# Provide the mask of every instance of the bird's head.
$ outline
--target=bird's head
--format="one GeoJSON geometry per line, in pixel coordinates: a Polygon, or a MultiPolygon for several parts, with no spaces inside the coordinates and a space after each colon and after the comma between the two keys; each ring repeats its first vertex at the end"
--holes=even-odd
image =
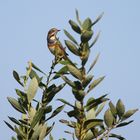
{"type": "Polygon", "coordinates": [[[57,28],[53,28],[49,30],[48,35],[49,38],[55,36],[56,36],[56,34],[61,30],[55,29],[57,28]]]}

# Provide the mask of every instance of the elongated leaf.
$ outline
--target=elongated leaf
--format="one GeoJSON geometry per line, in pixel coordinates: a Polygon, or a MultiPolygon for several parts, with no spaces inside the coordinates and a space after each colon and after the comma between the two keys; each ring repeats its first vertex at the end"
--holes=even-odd
{"type": "Polygon", "coordinates": [[[11,140],[12,138],[12,140],[16,140],[16,138],[12,136],[11,140]]]}
{"type": "Polygon", "coordinates": [[[86,88],[93,78],[93,75],[88,75],[85,79],[82,84],[84,88],[86,88]]]}
{"type": "Polygon", "coordinates": [[[79,17],[79,13],[77,9],[76,10],[76,17],[77,21],[81,27],[82,24],[79,17]]]}
{"type": "Polygon", "coordinates": [[[27,96],[24,92],[18,89],[15,90],[18,96],[23,99],[26,100],[27,96]]]}
{"type": "Polygon", "coordinates": [[[120,135],[112,134],[112,132],[109,136],[109,137],[116,138],[120,140],[127,140],[125,138],[120,135]]]}
{"type": "Polygon", "coordinates": [[[15,131],[11,124],[7,123],[9,122],[4,121],[7,126],[12,130],[15,131]]]}
{"type": "Polygon", "coordinates": [[[113,117],[112,113],[111,112],[109,108],[105,113],[104,115],[104,119],[105,123],[108,127],[112,127],[114,118],[113,117]]]}
{"type": "Polygon", "coordinates": [[[42,73],[42,74],[46,75],[44,72],[33,63],[32,62],[32,67],[36,70],[42,73]]]}
{"type": "Polygon", "coordinates": [[[110,101],[109,104],[110,110],[115,118],[116,118],[117,114],[117,111],[113,103],[110,101]]]}
{"type": "Polygon", "coordinates": [[[48,127],[46,132],[46,136],[50,133],[53,128],[55,123],[53,123],[51,127],[48,127]]]}
{"type": "Polygon", "coordinates": [[[89,86],[89,88],[87,92],[88,93],[98,85],[105,77],[104,75],[103,77],[101,77],[93,81],[89,86]]]}
{"type": "Polygon", "coordinates": [[[74,54],[78,56],[79,56],[79,52],[77,48],[71,41],[65,40],[65,43],[69,50],[74,54]]]}
{"type": "Polygon", "coordinates": [[[83,77],[81,71],[77,69],[77,68],[73,66],[68,64],[67,66],[69,71],[74,77],[80,79],[81,81],[83,77]]]}
{"type": "Polygon", "coordinates": [[[86,120],[84,123],[83,127],[88,130],[96,126],[104,125],[103,124],[103,120],[99,119],[88,119],[90,120],[86,120]]]}
{"type": "Polygon", "coordinates": [[[45,120],[47,121],[55,116],[62,111],[65,105],[63,105],[57,108],[57,109],[53,111],[52,115],[48,118],[45,120]]]}
{"type": "Polygon", "coordinates": [[[57,100],[62,102],[63,103],[68,105],[74,108],[75,108],[75,106],[63,99],[57,99],[57,100]]]}
{"type": "Polygon", "coordinates": [[[17,72],[14,70],[13,72],[13,76],[18,83],[22,86],[23,86],[23,84],[20,80],[20,78],[17,72]]]}
{"type": "Polygon", "coordinates": [[[7,97],[8,100],[13,107],[18,111],[25,114],[26,113],[22,106],[21,106],[17,100],[11,97],[7,97]]]}
{"type": "Polygon", "coordinates": [[[103,17],[104,13],[104,12],[100,14],[92,24],[91,26],[93,26],[103,17]]]}
{"type": "Polygon", "coordinates": [[[133,122],[133,120],[132,120],[128,122],[123,122],[116,126],[117,127],[122,127],[127,125],[133,122]]]}
{"type": "Polygon", "coordinates": [[[70,24],[72,29],[76,32],[80,34],[81,33],[81,29],[80,28],[77,24],[77,23],[72,20],[69,20],[69,24],[70,24]]]}
{"type": "Polygon", "coordinates": [[[20,125],[20,122],[14,118],[13,117],[9,117],[8,115],[8,118],[13,122],[18,125],[20,125]]]}
{"type": "Polygon", "coordinates": [[[36,78],[34,77],[31,81],[28,88],[27,93],[28,102],[30,103],[32,101],[36,94],[38,87],[38,82],[36,78]]]}
{"type": "Polygon", "coordinates": [[[50,133],[49,138],[49,140],[54,140],[52,135],[50,133]]]}
{"type": "Polygon", "coordinates": [[[97,110],[95,115],[98,116],[99,114],[103,109],[106,103],[107,102],[103,102],[99,107],[98,110],[97,110]]]}
{"type": "Polygon", "coordinates": [[[31,125],[30,129],[32,129],[36,126],[37,122],[38,124],[44,114],[45,109],[44,108],[40,108],[35,114],[31,123],[31,125]]]}
{"type": "Polygon", "coordinates": [[[70,80],[65,76],[62,75],[61,77],[66,83],[72,87],[75,87],[75,83],[70,80]]]}
{"type": "Polygon", "coordinates": [[[123,115],[122,120],[122,121],[127,119],[133,115],[134,113],[138,111],[138,109],[132,109],[134,110],[129,110],[123,115]]]}
{"type": "Polygon", "coordinates": [[[91,30],[91,28],[92,22],[90,18],[89,17],[85,19],[82,25],[82,28],[85,30],[91,30]]]}
{"type": "Polygon", "coordinates": [[[120,100],[122,99],[119,99],[116,105],[116,107],[117,113],[120,118],[124,115],[125,111],[125,107],[122,101],[120,100]]]}
{"type": "Polygon", "coordinates": [[[65,35],[73,42],[78,45],[77,41],[76,41],[72,35],[66,30],[64,30],[65,35]]]}
{"type": "Polygon", "coordinates": [[[86,43],[92,38],[93,32],[91,29],[90,31],[86,31],[82,33],[81,37],[81,41],[84,43],[86,43]]]}
{"type": "Polygon", "coordinates": [[[100,53],[99,53],[94,60],[89,69],[87,73],[89,73],[95,65],[99,58],[100,53]]]}

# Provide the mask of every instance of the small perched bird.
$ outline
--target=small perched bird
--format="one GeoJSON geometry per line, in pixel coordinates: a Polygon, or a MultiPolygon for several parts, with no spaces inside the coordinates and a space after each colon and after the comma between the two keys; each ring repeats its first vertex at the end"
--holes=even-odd
{"type": "Polygon", "coordinates": [[[70,59],[69,59],[67,55],[68,55],[62,45],[58,38],[56,37],[57,33],[61,30],[55,29],[57,28],[53,28],[49,30],[47,37],[47,41],[48,47],[50,51],[55,57],[56,60],[59,61],[62,59],[67,60],[73,65],[74,65],[70,59]]]}

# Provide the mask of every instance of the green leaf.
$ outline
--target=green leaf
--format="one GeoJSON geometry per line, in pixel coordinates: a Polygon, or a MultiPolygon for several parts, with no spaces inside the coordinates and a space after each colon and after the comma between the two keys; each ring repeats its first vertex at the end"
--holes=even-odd
{"type": "Polygon", "coordinates": [[[84,129],[87,129],[88,130],[97,126],[103,125],[103,120],[99,119],[88,119],[90,120],[86,120],[83,125],[84,129]]]}
{"type": "Polygon", "coordinates": [[[8,100],[13,107],[18,111],[22,113],[26,114],[25,110],[23,108],[16,99],[15,99],[11,97],[7,97],[8,100]]]}
{"type": "Polygon", "coordinates": [[[90,48],[95,45],[96,41],[97,42],[100,35],[100,32],[98,32],[98,33],[93,41],[89,47],[90,48]]]}
{"type": "Polygon", "coordinates": [[[93,33],[92,29],[91,31],[84,31],[81,36],[81,40],[83,43],[87,43],[92,37],[93,33]]]}
{"type": "Polygon", "coordinates": [[[24,92],[18,89],[15,89],[15,90],[17,94],[21,99],[26,100],[27,96],[24,92]]]}
{"type": "Polygon", "coordinates": [[[117,117],[117,111],[113,103],[110,101],[109,104],[110,110],[115,118],[117,117]]]}
{"type": "Polygon", "coordinates": [[[73,117],[77,119],[80,117],[80,113],[78,109],[73,109],[75,110],[70,110],[72,111],[67,112],[67,114],[69,117],[73,117]]]}
{"type": "Polygon", "coordinates": [[[78,45],[78,44],[74,37],[66,30],[64,30],[65,35],[73,42],[78,45]]]}
{"type": "Polygon", "coordinates": [[[13,76],[18,83],[22,86],[23,86],[23,83],[21,83],[20,78],[17,72],[14,70],[13,72],[13,76]]]}
{"type": "Polygon", "coordinates": [[[88,99],[88,101],[85,107],[86,107],[86,110],[89,111],[89,110],[94,108],[98,106],[100,104],[108,100],[108,98],[104,98],[108,95],[106,94],[96,99],[92,98],[91,97],[89,101],[88,99]]]}
{"type": "Polygon", "coordinates": [[[118,113],[119,118],[120,118],[124,115],[125,111],[125,107],[122,101],[120,100],[122,99],[119,99],[116,105],[117,115],[118,113]]]}
{"type": "Polygon", "coordinates": [[[117,127],[122,127],[127,125],[133,122],[133,120],[132,120],[128,122],[123,122],[116,126],[117,127]]]}
{"type": "Polygon", "coordinates": [[[54,140],[52,135],[50,133],[49,138],[49,140],[54,140]]]}
{"type": "Polygon", "coordinates": [[[45,120],[47,121],[52,118],[56,116],[56,115],[62,111],[65,105],[63,105],[57,108],[57,109],[53,111],[52,115],[48,118],[45,120]]]}
{"type": "Polygon", "coordinates": [[[52,110],[52,106],[50,105],[51,106],[46,106],[45,113],[50,113],[52,110]]]}
{"type": "Polygon", "coordinates": [[[95,65],[99,58],[100,53],[99,53],[94,60],[89,69],[87,73],[89,73],[95,65]]]}
{"type": "Polygon", "coordinates": [[[75,128],[76,126],[76,122],[70,121],[72,122],[70,122],[66,120],[62,119],[58,121],[60,121],[60,122],[70,127],[75,128]]]}
{"type": "Polygon", "coordinates": [[[73,94],[78,101],[82,101],[85,95],[85,92],[82,90],[78,90],[73,88],[72,90],[73,94]]]}
{"type": "Polygon", "coordinates": [[[30,103],[34,98],[36,94],[38,87],[38,82],[36,78],[34,76],[33,80],[32,78],[28,88],[27,93],[28,102],[30,103]]]}
{"type": "Polygon", "coordinates": [[[71,41],[65,40],[65,43],[69,50],[74,54],[78,56],[79,56],[79,52],[77,48],[71,41]]]}
{"type": "Polygon", "coordinates": [[[67,74],[68,69],[67,66],[65,66],[63,67],[57,72],[56,73],[54,77],[53,78],[53,79],[57,79],[58,78],[62,76],[60,75],[67,74]]]}
{"type": "Polygon", "coordinates": [[[127,119],[133,115],[134,113],[138,111],[138,109],[132,109],[134,110],[129,110],[125,113],[124,114],[122,118],[122,122],[123,121],[127,119]]]}
{"type": "Polygon", "coordinates": [[[44,114],[45,109],[43,107],[41,108],[37,111],[36,112],[31,123],[30,129],[32,129],[36,126],[37,122],[38,124],[39,122],[42,118],[42,117],[44,114]]]}
{"type": "Polygon", "coordinates": [[[80,34],[81,33],[81,29],[80,28],[77,24],[77,23],[72,20],[69,20],[69,24],[70,24],[72,29],[76,32],[80,34]]]}
{"type": "Polygon", "coordinates": [[[103,77],[101,77],[93,81],[89,86],[89,88],[87,92],[88,93],[98,85],[105,77],[104,75],[103,77]]]}
{"type": "Polygon", "coordinates": [[[68,105],[74,108],[75,108],[75,106],[63,99],[57,99],[57,100],[62,102],[63,103],[68,105]]]}
{"type": "Polygon", "coordinates": [[[97,110],[95,115],[98,116],[99,114],[103,109],[106,103],[107,102],[103,102],[99,107],[98,110],[97,110]]]}
{"type": "Polygon", "coordinates": [[[10,116],[7,117],[13,122],[18,125],[21,125],[19,121],[12,117],[8,117],[10,116]]]}
{"type": "Polygon", "coordinates": [[[76,8],[76,17],[77,21],[81,27],[82,24],[80,20],[78,10],[76,8]]]}
{"type": "Polygon", "coordinates": [[[16,138],[12,136],[11,140],[12,138],[12,140],[16,140],[16,138]]]}
{"type": "Polygon", "coordinates": [[[30,78],[33,79],[35,77],[37,79],[38,83],[40,83],[40,79],[36,72],[35,72],[32,68],[29,74],[30,78]]]}
{"type": "Polygon", "coordinates": [[[55,123],[53,123],[51,127],[48,127],[46,132],[46,136],[50,133],[53,128],[55,123]]]}
{"type": "Polygon", "coordinates": [[[86,88],[93,78],[93,75],[88,75],[85,79],[82,84],[84,88],[86,88]]]}
{"type": "Polygon", "coordinates": [[[44,72],[33,63],[32,62],[32,67],[36,70],[42,73],[42,74],[46,75],[44,72]]]}
{"type": "Polygon", "coordinates": [[[7,126],[12,130],[15,131],[13,127],[12,128],[11,124],[7,123],[9,122],[4,121],[7,126]]]}
{"type": "Polygon", "coordinates": [[[82,28],[85,30],[91,30],[91,26],[92,22],[90,18],[88,18],[90,17],[86,18],[82,25],[82,28]]]}
{"type": "Polygon", "coordinates": [[[113,134],[111,133],[109,136],[109,137],[116,138],[120,140],[127,140],[125,138],[119,135],[113,134]]]}
{"type": "Polygon", "coordinates": [[[76,78],[82,80],[83,76],[80,70],[79,70],[75,67],[71,65],[68,64],[67,66],[70,73],[76,78]]]}
{"type": "Polygon", "coordinates": [[[93,26],[103,17],[104,13],[104,12],[100,14],[92,24],[91,26],[93,26]]]}
{"type": "Polygon", "coordinates": [[[109,108],[105,113],[104,116],[104,120],[105,124],[109,127],[112,127],[114,119],[114,118],[109,108]]]}

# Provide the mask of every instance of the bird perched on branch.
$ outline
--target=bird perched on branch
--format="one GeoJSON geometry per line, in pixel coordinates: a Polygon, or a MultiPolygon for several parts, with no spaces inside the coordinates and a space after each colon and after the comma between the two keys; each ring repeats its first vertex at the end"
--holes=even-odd
{"type": "Polygon", "coordinates": [[[62,59],[67,60],[68,60],[69,63],[73,65],[74,65],[72,61],[68,58],[68,55],[62,45],[58,38],[56,37],[57,33],[61,30],[55,29],[57,28],[53,28],[49,30],[47,37],[47,41],[48,47],[50,51],[55,57],[56,60],[59,61],[62,59]]]}

